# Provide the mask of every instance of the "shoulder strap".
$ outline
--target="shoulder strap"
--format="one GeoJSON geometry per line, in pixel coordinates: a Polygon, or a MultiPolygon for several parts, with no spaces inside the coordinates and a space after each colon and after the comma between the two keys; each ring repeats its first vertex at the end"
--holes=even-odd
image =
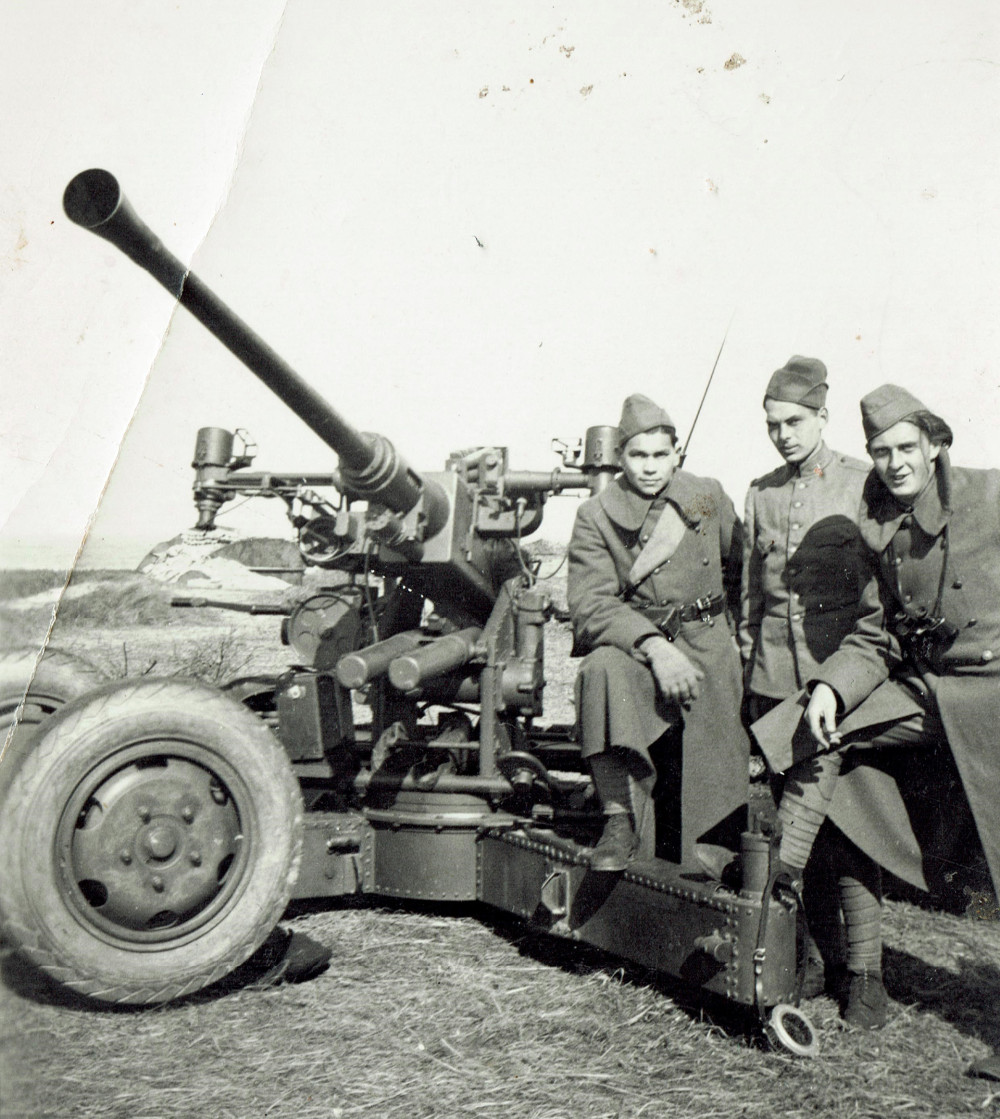
{"type": "Polygon", "coordinates": [[[627,576],[625,594],[626,598],[659,566],[674,555],[688,527],[676,508],[668,501],[662,511],[649,539],[634,562],[627,576]]]}

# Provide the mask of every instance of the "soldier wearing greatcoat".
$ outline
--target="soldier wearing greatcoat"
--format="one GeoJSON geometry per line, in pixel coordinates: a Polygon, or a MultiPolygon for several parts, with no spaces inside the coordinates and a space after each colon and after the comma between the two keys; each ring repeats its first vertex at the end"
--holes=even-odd
{"type": "Polygon", "coordinates": [[[749,741],[740,721],[741,668],[729,620],[738,609],[742,549],[740,520],[719,482],[680,471],[675,427],[665,411],[646,397],[634,394],[625,401],[619,426],[619,460],[623,471],[604,491],[580,506],[569,545],[568,597],[577,653],[586,654],[575,687],[582,756],[588,761],[607,822],[590,861],[595,871],[621,871],[643,842],[643,855],[648,853],[650,793],[656,773],[657,745],[680,739],[680,776],[672,771],[674,799],[680,792],[681,816],[675,856],[682,864],[697,870],[697,841],[735,847],[745,818],[749,741]]]}
{"type": "MultiPolygon", "coordinates": [[[[869,464],[831,450],[822,439],[827,420],[827,370],[821,360],[795,355],[769,379],[763,402],[769,436],[785,463],[751,484],[745,502],[743,574],[739,639],[744,662],[749,716],[753,721],[801,690],[855,626],[862,594],[873,568],[858,526],[858,512],[869,464]]],[[[809,960],[802,991],[808,997],[829,988],[836,995],[845,967],[864,967],[881,946],[871,939],[870,909],[879,905],[869,886],[877,871],[861,853],[843,841],[841,834],[828,828],[810,863],[804,892],[810,929],[809,960]],[[846,945],[841,930],[842,915],[846,926],[846,945]]]]}
{"type": "MultiPolygon", "coordinates": [[[[949,459],[951,428],[902,387],[884,385],[861,400],[863,426],[874,467],[866,482],[858,526],[876,564],[855,625],[836,651],[811,674],[808,694],[785,702],[754,725],[754,733],[774,767],[789,772],[779,812],[785,824],[779,855],[792,879],[801,873],[824,815],[837,806],[839,827],[867,854],[908,881],[925,886],[921,854],[895,775],[924,765],[935,747],[946,741],[961,780],[995,888],[1000,887],[1000,754],[996,736],[1000,718],[1000,471],[953,468],[949,459]],[[887,759],[910,759],[898,772],[887,759]]],[[[879,968],[851,976],[851,996],[868,1009],[872,1026],[884,1022],[887,1002],[879,968]]]]}

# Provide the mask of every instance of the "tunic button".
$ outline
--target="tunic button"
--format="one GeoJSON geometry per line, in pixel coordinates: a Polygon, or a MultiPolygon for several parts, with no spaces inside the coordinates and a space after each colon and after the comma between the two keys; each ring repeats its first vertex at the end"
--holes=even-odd
{"type": "Polygon", "coordinates": [[[956,578],[952,585],[954,589],[961,589],[963,585],[962,580],[956,578]]]}
{"type": "Polygon", "coordinates": [[[709,566],[710,560],[706,557],[704,557],[702,561],[703,565],[707,566],[708,564],[709,566]]]}
{"type": "Polygon", "coordinates": [[[909,604],[912,600],[912,594],[906,594],[904,597],[904,601],[909,604]]]}
{"type": "Polygon", "coordinates": [[[902,563],[902,559],[900,557],[896,557],[893,562],[895,566],[899,567],[902,563]]]}
{"type": "Polygon", "coordinates": [[[791,524],[791,528],[795,530],[798,530],[801,526],[798,522],[791,524]]]}
{"type": "Polygon", "coordinates": [[[797,488],[801,489],[805,488],[805,482],[801,482],[801,481],[797,484],[797,488]]]}
{"type": "Polygon", "coordinates": [[[796,613],[792,615],[792,619],[793,621],[797,621],[801,620],[801,615],[802,614],[796,613]]]}
{"type": "Polygon", "coordinates": [[[799,508],[802,507],[803,503],[802,501],[795,501],[793,504],[795,508],[799,508]]]}
{"type": "Polygon", "coordinates": [[[647,542],[649,538],[649,534],[642,534],[640,538],[640,539],[643,543],[647,542]]]}
{"type": "Polygon", "coordinates": [[[967,626],[970,627],[975,626],[978,622],[978,618],[972,618],[967,622],[967,626]]]}
{"type": "Polygon", "coordinates": [[[991,650],[985,650],[982,655],[982,662],[988,662],[992,660],[994,655],[991,650]]]}

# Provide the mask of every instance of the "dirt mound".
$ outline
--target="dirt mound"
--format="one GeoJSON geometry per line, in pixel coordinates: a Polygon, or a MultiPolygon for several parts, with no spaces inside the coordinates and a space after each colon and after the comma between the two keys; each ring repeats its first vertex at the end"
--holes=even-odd
{"type": "Polygon", "coordinates": [[[201,589],[287,590],[289,579],[250,569],[250,565],[277,569],[282,575],[292,576],[303,567],[301,558],[294,546],[282,541],[241,539],[228,530],[216,529],[208,532],[188,530],[170,540],[157,545],[143,559],[136,570],[161,583],[195,586],[201,589]]]}

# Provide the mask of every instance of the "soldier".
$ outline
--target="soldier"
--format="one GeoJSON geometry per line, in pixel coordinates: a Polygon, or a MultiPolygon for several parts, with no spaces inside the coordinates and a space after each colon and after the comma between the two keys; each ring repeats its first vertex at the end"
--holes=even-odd
{"type": "Polygon", "coordinates": [[[681,818],[675,856],[682,865],[696,867],[695,841],[736,847],[746,800],[749,742],[740,721],[741,681],[739,656],[727,618],[736,616],[742,549],[740,521],[719,482],[680,471],[675,427],[665,411],[644,395],[631,395],[624,402],[617,438],[621,474],[601,493],[580,506],[569,546],[568,602],[575,632],[574,652],[587,654],[576,680],[576,702],[582,754],[588,760],[606,820],[603,833],[592,854],[591,868],[607,872],[621,871],[644,839],[643,854],[650,854],[649,797],[656,771],[653,757],[674,731],[681,737],[679,783],[681,818]]]}
{"type": "MultiPolygon", "coordinates": [[[[841,826],[860,847],[894,872],[923,885],[921,858],[889,758],[905,759],[899,775],[913,769],[914,749],[922,751],[919,768],[925,768],[932,747],[946,740],[961,780],[995,887],[1000,886],[1000,755],[995,744],[1000,712],[1000,471],[952,468],[949,458],[951,428],[905,389],[885,384],[861,400],[862,420],[874,468],[867,480],[859,525],[877,565],[853,631],[810,678],[811,692],[802,722],[809,732],[793,734],[805,699],[786,701],[754,726],[754,732],[773,765],[790,771],[779,812],[786,825],[779,854],[791,877],[800,876],[829,803],[855,794],[853,810],[841,814],[841,826]]],[[[885,1022],[887,1002],[879,966],[851,975],[850,998],[867,1010],[872,1027],[885,1022]]],[[[877,910],[873,929],[880,938],[877,910]]]]}
{"type": "Polygon", "coordinates": [[[769,380],[764,399],[768,435],[786,464],[750,484],[745,507],[744,558],[739,639],[744,660],[752,719],[758,717],[780,700],[798,692],[853,627],[862,590],[868,579],[868,562],[856,523],[864,480],[870,469],[865,463],[828,449],[822,437],[828,420],[826,366],[817,359],[794,356],[769,380]]]}
{"type": "MultiPolygon", "coordinates": [[[[769,436],[785,464],[751,484],[745,503],[744,550],[739,641],[744,663],[750,721],[758,719],[782,700],[797,693],[855,625],[861,595],[870,574],[870,562],[856,522],[868,464],[829,449],[822,438],[827,422],[827,370],[821,360],[795,355],[769,379],[763,402],[769,436]]],[[[805,996],[819,994],[828,985],[834,994],[845,965],[863,966],[865,916],[871,895],[866,886],[875,870],[860,863],[865,857],[844,845],[838,832],[827,836],[812,861],[805,895],[810,927],[809,961],[802,991],[805,996]],[[847,961],[841,934],[841,907],[847,927],[847,961]]]]}

